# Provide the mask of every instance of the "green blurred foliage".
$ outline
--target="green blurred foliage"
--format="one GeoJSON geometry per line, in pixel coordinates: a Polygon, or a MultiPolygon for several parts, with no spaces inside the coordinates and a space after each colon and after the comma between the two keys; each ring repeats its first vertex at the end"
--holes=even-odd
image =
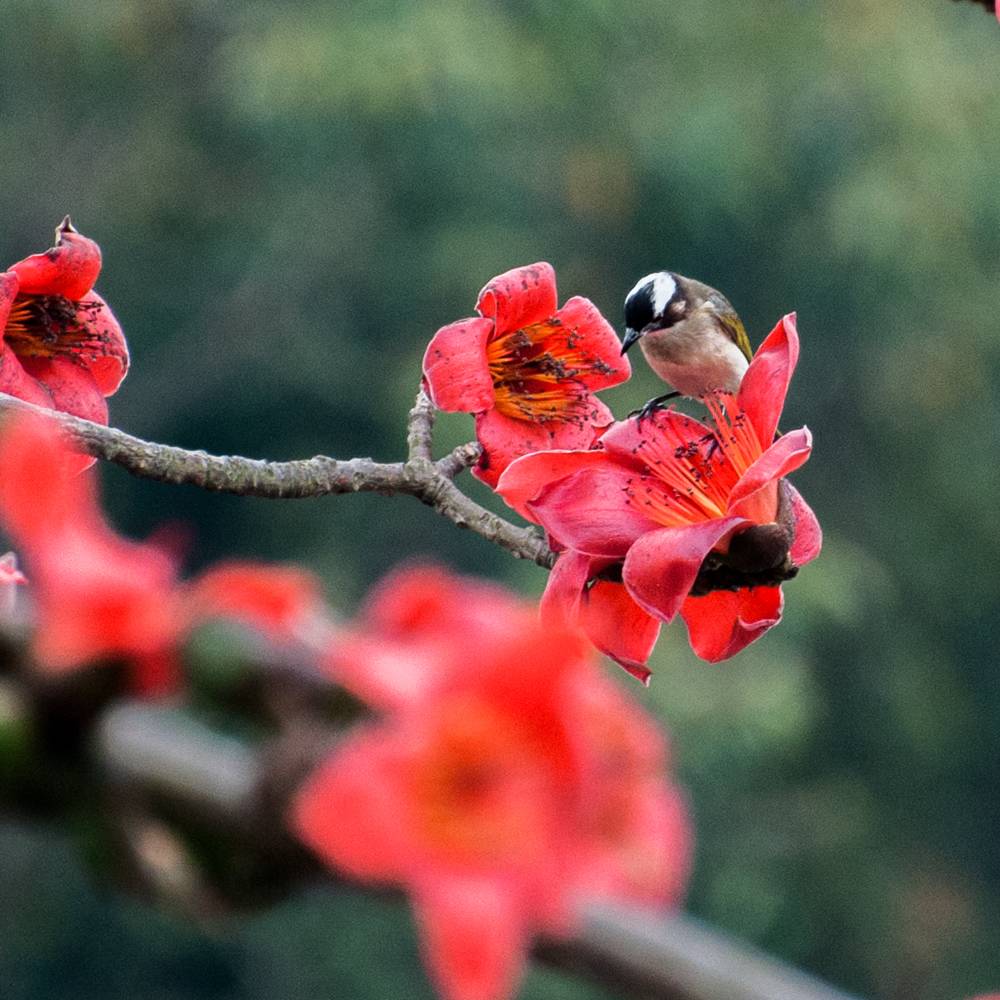
{"type": "MultiPolygon", "coordinates": [[[[424,344],[438,326],[471,312],[479,286],[502,269],[543,258],[557,266],[562,295],[587,294],[617,323],[623,294],[640,275],[665,266],[704,279],[727,292],[758,342],[783,312],[798,309],[804,351],[782,426],[810,425],[818,442],[813,461],[795,476],[828,532],[824,557],[788,586],[786,623],[732,663],[711,668],[690,657],[678,624],[661,640],[651,692],[632,691],[669,725],[700,830],[691,911],[847,987],[881,997],[949,998],[1000,985],[1000,795],[1000,696],[996,660],[1000,543],[995,511],[1000,411],[1000,201],[998,195],[1000,31],[976,5],[761,0],[744,4],[437,0],[331,4],[184,0],[9,0],[0,7],[0,75],[2,260],[41,249],[65,211],[105,249],[100,288],[124,322],[135,366],[111,407],[115,424],[154,440],[265,457],[368,454],[398,458],[424,344]]],[[[120,900],[94,896],[66,856],[19,832],[21,849],[1,852],[5,882],[50,865],[61,877],[35,880],[3,908],[0,965],[5,1000],[72,997],[414,996],[414,948],[403,917],[373,904],[302,899],[242,925],[200,933],[120,900]]],[[[166,519],[189,526],[192,566],[227,553],[304,562],[324,575],[332,601],[347,612],[380,572],[403,558],[430,555],[538,594],[545,578],[403,498],[353,497],[282,503],[218,497],[140,482],[104,469],[107,503],[120,526],[141,535],[166,519]]],[[[607,395],[621,414],[655,393],[655,380],[641,365],[633,381],[607,395]]],[[[441,421],[442,448],[470,435],[468,417],[441,421]]],[[[525,996],[581,996],[541,975],[525,996]]]]}

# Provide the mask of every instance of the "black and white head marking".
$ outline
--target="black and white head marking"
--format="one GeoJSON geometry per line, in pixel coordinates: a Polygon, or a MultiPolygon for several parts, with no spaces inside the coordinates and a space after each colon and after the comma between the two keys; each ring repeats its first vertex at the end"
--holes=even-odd
{"type": "Polygon", "coordinates": [[[675,276],[669,272],[663,271],[647,275],[640,279],[627,295],[625,302],[625,321],[627,327],[639,332],[655,322],[666,328],[671,325],[683,314],[684,299],[675,276]]]}

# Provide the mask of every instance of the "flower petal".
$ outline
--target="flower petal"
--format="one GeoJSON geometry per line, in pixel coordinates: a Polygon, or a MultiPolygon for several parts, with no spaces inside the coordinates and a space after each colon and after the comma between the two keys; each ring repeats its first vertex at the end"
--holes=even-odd
{"type": "Polygon", "coordinates": [[[450,412],[479,412],[491,408],[494,400],[493,383],[487,362],[486,343],[494,327],[492,320],[473,318],[454,322],[438,330],[427,347],[423,361],[423,370],[429,396],[438,408],[450,412]]]}
{"type": "Polygon", "coordinates": [[[782,318],[758,349],[742,380],[738,394],[739,407],[747,416],[757,433],[758,439],[765,445],[774,438],[790,381],[798,360],[799,348],[795,314],[791,313],[782,318]]]}
{"type": "Polygon", "coordinates": [[[527,454],[515,460],[502,473],[495,488],[507,504],[528,520],[535,520],[527,507],[528,502],[535,499],[544,487],[558,480],[563,479],[585,468],[606,463],[608,458],[603,452],[596,450],[577,451],[553,450],[527,454]]]}
{"type": "Polygon", "coordinates": [[[61,295],[70,300],[79,300],[91,290],[101,269],[101,253],[97,244],[73,229],[67,217],[56,230],[56,241],[54,246],[45,252],[33,255],[13,265],[11,270],[17,273],[20,280],[20,290],[21,294],[61,295]]]}
{"type": "Polygon", "coordinates": [[[671,622],[687,598],[705,556],[729,533],[747,522],[742,517],[730,516],[681,528],[667,527],[646,533],[630,548],[624,562],[623,580],[631,595],[641,607],[664,622],[671,622]]]}
{"type": "Polygon", "coordinates": [[[476,307],[481,316],[495,320],[498,334],[506,333],[541,321],[554,315],[557,309],[557,299],[555,271],[546,261],[513,269],[493,278],[480,292],[476,307]]]}
{"type": "Polygon", "coordinates": [[[77,456],[68,453],[53,428],[43,418],[18,415],[5,421],[0,438],[0,514],[5,530],[15,538],[19,547],[30,550],[43,546],[49,539],[58,538],[69,526],[82,524],[92,529],[100,520],[91,477],[67,475],[65,463],[77,456]]]}
{"type": "Polygon", "coordinates": [[[822,545],[822,530],[814,513],[801,495],[787,480],[783,487],[788,493],[795,522],[795,534],[789,553],[792,563],[797,566],[804,565],[819,555],[822,545]]]}
{"type": "Polygon", "coordinates": [[[88,337],[87,346],[74,351],[74,356],[82,361],[90,372],[103,396],[110,396],[117,390],[128,371],[130,360],[127,344],[118,321],[101,296],[91,292],[78,302],[77,313],[87,326],[88,337]]]}
{"type": "Polygon", "coordinates": [[[587,419],[582,421],[549,420],[540,422],[516,419],[493,409],[476,415],[476,435],[484,450],[479,462],[472,470],[474,475],[492,488],[496,487],[500,476],[514,460],[527,454],[554,449],[564,450],[589,449],[613,418],[607,407],[595,397],[588,402],[587,419]]]}
{"type": "Polygon", "coordinates": [[[729,499],[729,513],[752,517],[750,508],[757,492],[786,476],[799,467],[809,458],[812,446],[812,437],[809,429],[804,427],[780,436],[744,473],[734,487],[729,499]]]}
{"type": "Polygon", "coordinates": [[[413,903],[425,959],[432,979],[443,1000],[500,1000],[514,996],[524,964],[528,941],[527,922],[522,905],[511,888],[502,879],[450,873],[436,878],[428,878],[413,903]]]}
{"type": "Polygon", "coordinates": [[[567,349],[571,355],[582,356],[584,361],[574,378],[593,392],[622,383],[631,376],[631,367],[627,356],[621,355],[621,343],[613,328],[591,301],[582,297],[576,296],[569,299],[556,314],[567,335],[567,349]]]}
{"type": "Polygon", "coordinates": [[[239,620],[278,641],[305,640],[314,623],[319,623],[325,615],[321,584],[311,573],[293,565],[264,564],[231,560],[214,564],[192,584],[190,595],[193,613],[198,617],[221,617],[239,620]]]}
{"type": "Polygon", "coordinates": [[[543,624],[556,624],[560,626],[571,626],[577,623],[581,600],[585,586],[592,573],[593,559],[585,554],[571,550],[567,550],[560,554],[548,577],[547,583],[539,604],[539,615],[543,624]]]}
{"type": "Polygon", "coordinates": [[[50,408],[54,407],[52,397],[43,385],[27,373],[14,351],[5,344],[0,344],[0,391],[32,403],[50,408]]]}
{"type": "Polygon", "coordinates": [[[696,655],[710,662],[717,662],[734,655],[780,621],[783,604],[783,596],[780,587],[758,587],[736,591],[717,591],[701,597],[688,597],[680,611],[687,625],[690,643],[696,655]]]}
{"type": "Polygon", "coordinates": [[[651,616],[635,602],[623,584],[598,579],[584,594],[581,604],[580,620],[586,635],[596,647],[644,684],[648,684],[651,673],[646,664],[658,638],[661,624],[657,618],[651,616]]]}
{"type": "Polygon", "coordinates": [[[58,356],[51,358],[24,358],[21,364],[32,377],[45,385],[52,397],[51,407],[102,424],[108,424],[108,409],[104,396],[90,372],[69,358],[58,356]]]}
{"type": "Polygon", "coordinates": [[[537,498],[526,504],[534,519],[564,546],[592,555],[622,558],[636,539],[658,527],[657,523],[642,515],[631,503],[627,491],[636,476],[634,472],[606,459],[604,463],[584,469],[543,489],[537,498]]]}
{"type": "Polygon", "coordinates": [[[709,427],[688,415],[672,409],[655,411],[651,416],[640,421],[633,418],[615,423],[601,438],[601,444],[607,452],[626,463],[638,467],[644,465],[641,452],[652,440],[665,439],[667,453],[673,452],[678,438],[685,441],[694,441],[711,436],[712,432],[709,427]]]}
{"type": "Polygon", "coordinates": [[[408,839],[410,832],[400,818],[407,813],[400,775],[406,772],[405,766],[400,766],[401,747],[381,728],[368,726],[359,728],[347,738],[334,754],[309,777],[293,800],[290,822],[298,837],[328,864],[340,868],[356,878],[383,881],[398,881],[410,866],[413,849],[408,839]]]}

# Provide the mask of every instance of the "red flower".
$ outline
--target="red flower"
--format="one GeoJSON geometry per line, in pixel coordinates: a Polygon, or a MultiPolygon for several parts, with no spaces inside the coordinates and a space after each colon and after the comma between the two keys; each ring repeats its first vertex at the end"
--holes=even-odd
{"type": "MultiPolygon", "coordinates": [[[[92,290],[102,264],[99,246],[76,231],[67,216],[56,230],[55,247],[24,259],[0,274],[0,390],[28,401],[107,424],[106,398],[116,391],[129,367],[128,351],[120,326],[103,299],[92,290]]],[[[93,464],[89,456],[73,459],[78,464],[93,464]]]]}
{"type": "Polygon", "coordinates": [[[676,903],[687,877],[691,838],[682,797],[663,777],[664,747],[653,725],[596,669],[579,637],[569,630],[543,628],[531,610],[496,588],[450,577],[438,570],[419,568],[394,575],[369,606],[360,629],[372,628],[369,650],[382,641],[384,657],[356,663],[352,674],[381,672],[390,660],[398,658],[397,678],[409,668],[422,683],[394,685],[385,719],[359,727],[308,780],[294,802],[292,822],[300,837],[328,863],[359,879],[405,886],[411,897],[431,976],[446,1000],[500,1000],[514,991],[529,940],[536,931],[562,936],[571,930],[579,901],[597,896],[648,903],[676,903]]]}
{"type": "Polygon", "coordinates": [[[115,535],[100,516],[91,476],[73,473],[76,455],[65,447],[48,424],[33,418],[15,418],[6,424],[0,437],[0,522],[17,543],[29,567],[37,621],[34,654],[39,666],[50,673],[64,673],[105,658],[124,658],[131,664],[133,686],[143,694],[158,694],[171,688],[176,682],[175,645],[183,623],[172,560],[158,547],[130,542],[115,535]]]}
{"type": "Polygon", "coordinates": [[[640,677],[656,636],[655,622],[670,622],[679,611],[687,624],[693,651],[712,662],[735,654],[780,620],[782,605],[780,582],[819,553],[822,532],[810,508],[784,477],[808,460],[812,438],[806,427],[774,437],[799,349],[793,316],[779,323],[759,349],[735,397],[717,393],[705,401],[715,421],[715,430],[671,409],[646,420],[617,423],[601,439],[602,450],[526,456],[509,467],[497,489],[514,506],[542,525],[567,550],[549,581],[546,605],[557,617],[577,618],[596,644],[640,677]],[[616,618],[631,623],[616,635],[616,618]],[[711,552],[717,553],[714,566],[705,563],[711,552]]]}
{"type": "Polygon", "coordinates": [[[476,307],[480,317],[457,321],[438,330],[427,348],[423,363],[425,382],[433,403],[442,410],[476,413],[476,435],[484,451],[474,474],[492,487],[508,464],[520,455],[555,448],[587,448],[613,420],[612,414],[592,393],[624,382],[632,372],[614,330],[589,300],[574,296],[559,310],[553,267],[544,262],[511,270],[493,279],[480,293],[476,307]]]}
{"type": "Polygon", "coordinates": [[[312,645],[324,644],[329,632],[329,619],[319,580],[312,574],[296,566],[266,565],[249,562],[227,561],[212,566],[193,584],[190,597],[194,617],[225,617],[238,620],[278,642],[296,642],[312,645]]]}

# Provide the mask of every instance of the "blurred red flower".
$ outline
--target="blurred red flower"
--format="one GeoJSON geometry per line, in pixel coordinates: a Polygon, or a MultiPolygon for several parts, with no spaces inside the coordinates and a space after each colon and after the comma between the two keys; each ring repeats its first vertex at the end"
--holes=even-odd
{"type": "Polygon", "coordinates": [[[451,577],[439,570],[418,568],[396,574],[382,587],[364,615],[359,630],[371,629],[370,647],[350,646],[347,659],[385,643],[384,657],[355,662],[351,676],[381,673],[392,659],[398,660],[384,719],[360,726],[308,780],[294,802],[292,822],[300,837],[328,863],[356,878],[404,886],[410,895],[431,976],[446,1000],[499,1000],[514,991],[530,939],[536,931],[559,936],[572,932],[579,903],[600,896],[646,903],[677,903],[687,878],[692,839],[682,796],[664,776],[665,750],[656,728],[598,670],[576,632],[541,626],[533,610],[496,588],[451,577]],[[398,681],[409,670],[420,682],[398,681]]]}
{"type": "Polygon", "coordinates": [[[423,370],[428,393],[438,409],[476,413],[476,435],[484,451],[474,474],[492,487],[508,464],[520,455],[552,448],[587,448],[613,420],[610,410],[592,394],[625,381],[632,372],[614,330],[589,300],[574,296],[559,310],[554,272],[550,264],[542,262],[503,273],[487,284],[477,300],[478,317],[458,321],[438,330],[425,352],[423,370]]]}
{"type": "MultiPolygon", "coordinates": [[[[128,349],[119,324],[103,299],[92,290],[102,265],[99,245],[75,231],[68,217],[57,227],[55,244],[50,250],[25,258],[0,274],[0,390],[28,401],[107,424],[107,405],[104,398],[115,393],[129,366],[128,349]]],[[[85,467],[94,461],[87,456],[78,456],[72,461],[85,467]]]]}
{"type": "Polygon", "coordinates": [[[292,565],[271,565],[233,560],[219,563],[211,567],[192,583],[189,594],[191,613],[194,618],[223,617],[238,620],[276,642],[296,642],[312,646],[324,645],[330,630],[329,617],[320,581],[308,571],[292,565]]]}
{"type": "Polygon", "coordinates": [[[116,535],[106,524],[98,508],[92,475],[74,472],[76,455],[63,444],[56,431],[40,419],[17,417],[6,422],[0,435],[0,523],[15,541],[28,566],[37,619],[34,654],[40,668],[54,674],[69,672],[92,662],[118,657],[128,660],[131,680],[136,691],[152,696],[169,690],[176,684],[175,644],[184,623],[173,560],[157,546],[133,543],[116,535]]]}
{"type": "Polygon", "coordinates": [[[806,427],[774,437],[799,350],[794,317],[786,316],[759,348],[736,396],[716,393],[704,400],[716,424],[712,429],[674,410],[660,411],[648,419],[619,422],[601,437],[599,450],[528,455],[513,463],[500,479],[498,490],[513,507],[544,526],[558,546],[569,550],[551,575],[544,604],[551,618],[577,620],[598,646],[639,677],[649,676],[644,664],[656,638],[656,622],[670,622],[679,611],[686,622],[694,653],[712,662],[732,656],[780,620],[783,600],[779,582],[818,554],[822,535],[814,514],[796,490],[782,479],[809,459],[812,438],[806,427]],[[711,552],[720,554],[716,588],[691,593],[711,552]]]}

